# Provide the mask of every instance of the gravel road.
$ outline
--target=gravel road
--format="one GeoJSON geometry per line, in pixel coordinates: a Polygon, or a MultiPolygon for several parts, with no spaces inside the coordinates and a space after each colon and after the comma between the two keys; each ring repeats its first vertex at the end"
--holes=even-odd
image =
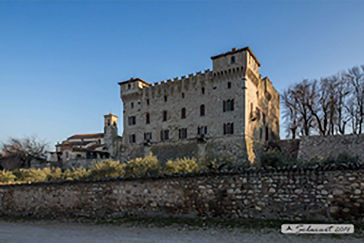
{"type": "Polygon", "coordinates": [[[348,236],[340,236],[340,238],[334,238],[328,235],[284,235],[279,233],[279,229],[275,230],[267,230],[263,229],[256,232],[249,230],[242,231],[237,229],[229,231],[221,229],[208,229],[204,230],[200,229],[187,229],[181,226],[166,227],[162,228],[141,226],[130,226],[124,225],[120,226],[112,225],[102,225],[70,223],[64,223],[52,221],[20,222],[10,222],[0,221],[0,243],[54,243],[58,242],[73,243],[115,242],[126,243],[150,243],[154,242],[169,243],[191,242],[212,243],[217,242],[221,243],[238,242],[251,242],[255,243],[264,242],[292,242],[296,243],[305,242],[364,242],[364,238],[356,238],[352,235],[348,236]]]}

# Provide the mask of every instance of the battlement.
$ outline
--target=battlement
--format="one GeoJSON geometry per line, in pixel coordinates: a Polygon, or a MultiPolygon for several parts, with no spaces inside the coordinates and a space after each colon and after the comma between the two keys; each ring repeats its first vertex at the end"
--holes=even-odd
{"type": "Polygon", "coordinates": [[[147,87],[142,87],[144,88],[142,89],[151,87],[152,88],[161,87],[165,85],[174,85],[178,83],[182,83],[182,82],[191,80],[203,77],[206,78],[212,77],[212,72],[210,69],[206,69],[204,72],[198,71],[200,72],[196,72],[196,74],[193,73],[179,77],[176,77],[172,79],[164,80],[163,80],[159,82],[155,82],[147,87]]]}

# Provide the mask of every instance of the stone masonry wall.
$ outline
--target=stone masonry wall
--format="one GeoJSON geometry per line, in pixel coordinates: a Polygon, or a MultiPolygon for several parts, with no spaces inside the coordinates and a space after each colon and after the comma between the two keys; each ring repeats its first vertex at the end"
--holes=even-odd
{"type": "Polygon", "coordinates": [[[343,152],[347,152],[351,155],[358,155],[363,161],[364,157],[364,134],[359,135],[335,135],[323,137],[324,136],[313,136],[305,137],[301,138],[301,140],[299,148],[298,157],[306,160],[310,160],[316,157],[321,157],[326,158],[330,156],[336,156],[343,152]]]}
{"type": "Polygon", "coordinates": [[[108,179],[95,181],[51,183],[45,183],[18,185],[4,185],[0,187],[0,215],[63,216],[120,217],[206,217],[258,219],[307,220],[317,220],[331,222],[349,221],[354,222],[364,222],[364,182],[363,169],[342,171],[338,170],[328,171],[276,171],[233,173],[224,173],[184,177],[171,177],[155,179],[108,179]]]}

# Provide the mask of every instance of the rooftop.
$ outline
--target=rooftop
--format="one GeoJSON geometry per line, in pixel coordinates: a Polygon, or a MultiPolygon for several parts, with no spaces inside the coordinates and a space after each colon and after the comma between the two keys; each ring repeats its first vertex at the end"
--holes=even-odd
{"type": "Polygon", "coordinates": [[[213,56],[210,58],[213,60],[217,58],[233,54],[245,51],[248,51],[250,54],[254,59],[257,63],[260,68],[261,65],[259,61],[258,61],[256,57],[248,46],[240,49],[233,48],[231,51],[225,53],[213,56]]]}
{"type": "Polygon", "coordinates": [[[104,133],[95,133],[91,134],[77,134],[72,136],[68,138],[67,139],[67,140],[74,139],[83,139],[98,138],[102,138],[104,137],[104,133]]]}
{"type": "Polygon", "coordinates": [[[150,84],[147,82],[139,78],[132,78],[126,81],[120,82],[117,84],[121,85],[134,82],[137,81],[139,81],[149,86],[150,84]]]}

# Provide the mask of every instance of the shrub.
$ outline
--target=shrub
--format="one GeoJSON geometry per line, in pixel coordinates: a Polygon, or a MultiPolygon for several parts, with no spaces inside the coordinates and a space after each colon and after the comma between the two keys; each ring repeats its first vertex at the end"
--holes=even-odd
{"type": "Polygon", "coordinates": [[[126,165],[126,169],[125,171],[127,176],[131,176],[134,175],[140,177],[149,175],[152,176],[157,176],[161,174],[162,170],[161,164],[159,162],[156,156],[154,156],[151,152],[149,155],[144,158],[137,158],[133,160],[128,161],[126,165]]]}
{"type": "Polygon", "coordinates": [[[179,158],[174,161],[169,160],[166,164],[164,170],[165,173],[182,173],[195,172],[199,170],[199,167],[197,163],[195,158],[185,158],[181,159],[179,158]]]}
{"type": "Polygon", "coordinates": [[[40,169],[31,168],[29,169],[19,169],[13,172],[16,178],[16,181],[23,183],[34,182],[46,181],[47,179],[47,175],[46,168],[42,169],[44,170],[40,169]]]}
{"type": "Polygon", "coordinates": [[[274,148],[268,148],[267,150],[262,152],[259,154],[257,166],[260,167],[265,167],[269,166],[274,167],[280,167],[284,166],[297,164],[297,160],[289,156],[284,155],[283,153],[274,148]]]}
{"type": "Polygon", "coordinates": [[[337,165],[337,166],[345,164],[354,164],[359,163],[361,162],[359,156],[357,155],[351,155],[346,151],[342,153],[340,153],[337,157],[331,156],[325,159],[324,158],[313,160],[313,164],[314,163],[324,166],[329,165],[337,165]]]}
{"type": "Polygon", "coordinates": [[[103,160],[89,167],[89,171],[87,173],[85,169],[80,169],[76,170],[75,175],[79,177],[80,178],[88,177],[95,178],[102,178],[113,177],[124,176],[125,172],[125,164],[122,164],[118,161],[107,160],[103,160]]]}
{"type": "Polygon", "coordinates": [[[4,170],[0,171],[0,183],[6,183],[13,182],[16,178],[16,176],[10,171],[9,171],[4,170]]]}

